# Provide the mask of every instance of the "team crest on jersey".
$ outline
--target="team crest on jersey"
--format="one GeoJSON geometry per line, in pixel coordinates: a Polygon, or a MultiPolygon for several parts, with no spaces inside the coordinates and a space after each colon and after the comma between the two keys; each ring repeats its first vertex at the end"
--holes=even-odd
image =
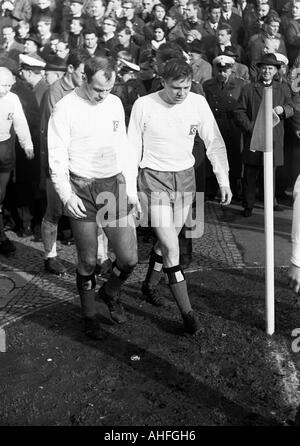
{"type": "Polygon", "coordinates": [[[194,125],[190,125],[190,128],[189,135],[195,135],[197,131],[197,126],[195,123],[194,125]]]}
{"type": "Polygon", "coordinates": [[[7,120],[13,120],[14,113],[8,113],[7,120]]]}
{"type": "Polygon", "coordinates": [[[119,126],[119,121],[113,120],[113,131],[116,132],[119,126]]]}

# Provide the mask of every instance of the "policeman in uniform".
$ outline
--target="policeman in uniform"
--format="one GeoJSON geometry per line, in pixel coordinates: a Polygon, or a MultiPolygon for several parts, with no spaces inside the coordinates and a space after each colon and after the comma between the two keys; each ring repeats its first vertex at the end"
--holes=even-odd
{"type": "MultiPolygon", "coordinates": [[[[234,58],[224,55],[220,55],[213,59],[213,67],[214,77],[204,82],[203,87],[206,98],[210,106],[218,125],[226,146],[229,165],[229,172],[230,186],[234,196],[238,197],[238,187],[241,176],[242,159],[241,158],[241,131],[235,124],[233,120],[233,112],[242,89],[247,81],[232,75],[232,68],[235,62],[234,58]]],[[[210,186],[216,190],[218,186],[215,180],[215,185],[210,186]]]]}

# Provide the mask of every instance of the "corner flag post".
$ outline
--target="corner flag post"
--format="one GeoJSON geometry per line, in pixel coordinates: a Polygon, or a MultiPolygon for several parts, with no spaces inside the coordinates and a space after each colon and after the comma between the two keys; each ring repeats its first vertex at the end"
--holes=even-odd
{"type": "Polygon", "coordinates": [[[265,103],[264,113],[266,129],[265,130],[265,150],[263,154],[264,158],[264,218],[265,240],[265,297],[266,319],[266,331],[268,335],[272,335],[275,330],[275,310],[274,287],[274,232],[273,209],[274,200],[273,181],[273,109],[272,86],[264,87],[265,103]]]}

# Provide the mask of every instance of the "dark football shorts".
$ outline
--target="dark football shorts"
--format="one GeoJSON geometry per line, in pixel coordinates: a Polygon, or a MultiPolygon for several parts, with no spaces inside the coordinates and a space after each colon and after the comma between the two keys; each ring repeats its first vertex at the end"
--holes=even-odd
{"type": "Polygon", "coordinates": [[[9,172],[13,170],[15,166],[15,157],[14,146],[14,142],[12,138],[9,139],[5,141],[0,141],[0,172],[9,172]]]}
{"type": "Polygon", "coordinates": [[[183,203],[184,199],[191,204],[195,196],[196,187],[195,182],[195,176],[194,167],[184,170],[175,172],[163,171],[157,171],[146,167],[139,170],[138,181],[138,185],[139,195],[141,203],[145,203],[147,200],[148,207],[160,205],[165,206],[172,206],[183,203]]]}
{"type": "Polygon", "coordinates": [[[94,222],[101,222],[101,225],[116,224],[117,221],[129,214],[130,210],[128,203],[126,191],[126,185],[124,177],[121,173],[108,178],[84,178],[76,175],[70,172],[70,181],[72,189],[77,196],[81,198],[86,209],[87,217],[79,220],[94,222]]]}

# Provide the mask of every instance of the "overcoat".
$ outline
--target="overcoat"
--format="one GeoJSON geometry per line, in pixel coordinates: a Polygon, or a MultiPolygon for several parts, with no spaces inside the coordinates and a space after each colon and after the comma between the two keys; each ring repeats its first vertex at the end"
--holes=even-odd
{"type": "Polygon", "coordinates": [[[234,176],[239,177],[241,170],[241,154],[240,150],[241,146],[241,130],[237,126],[233,120],[233,111],[235,108],[243,87],[248,83],[242,79],[231,76],[223,89],[220,83],[214,78],[204,82],[203,87],[205,95],[216,120],[225,143],[227,152],[230,171],[234,176]]]}
{"type": "MultiPolygon", "coordinates": [[[[259,82],[251,83],[243,87],[240,97],[233,114],[237,125],[241,128],[244,137],[242,158],[245,164],[256,165],[263,165],[263,152],[250,152],[250,143],[255,122],[263,96],[263,91],[264,87],[263,82],[259,82]]],[[[273,155],[274,166],[280,166],[284,164],[284,124],[283,120],[291,117],[294,113],[294,105],[291,97],[291,93],[288,84],[273,81],[273,108],[277,106],[282,106],[284,110],[284,116],[280,121],[273,129],[273,155]]]]}

